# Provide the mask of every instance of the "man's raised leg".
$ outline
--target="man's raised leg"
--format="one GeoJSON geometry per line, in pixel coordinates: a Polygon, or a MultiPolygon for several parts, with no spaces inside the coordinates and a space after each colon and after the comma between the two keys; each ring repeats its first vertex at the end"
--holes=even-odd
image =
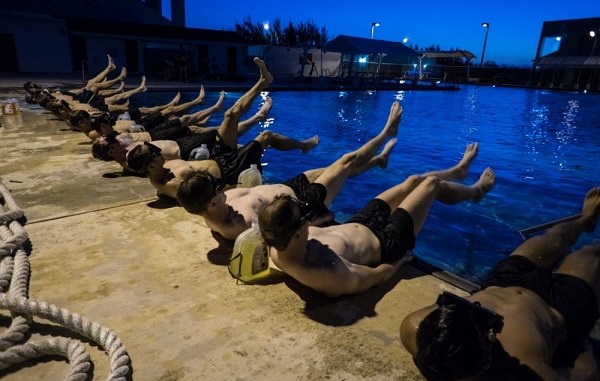
{"type": "MultiPolygon", "coordinates": [[[[543,234],[529,238],[514,250],[511,255],[520,255],[529,259],[538,265],[545,268],[551,269],[567,254],[569,247],[575,243],[582,233],[594,231],[600,209],[600,188],[594,188],[588,191],[583,203],[581,216],[575,220],[559,223],[550,228],[543,234]]],[[[589,281],[593,280],[591,276],[586,276],[586,272],[581,266],[585,267],[587,262],[590,262],[589,255],[590,248],[586,248],[583,252],[567,255],[564,261],[558,269],[559,272],[573,273],[578,272],[589,281]]],[[[597,262],[596,258],[588,268],[597,272],[597,262]]],[[[597,257],[600,253],[596,245],[596,254],[591,257],[597,257]]]]}
{"type": "Polygon", "coordinates": [[[116,68],[116,67],[112,58],[110,55],[107,55],[108,61],[107,67],[102,71],[86,83],[86,88],[89,88],[92,84],[97,83],[103,81],[110,72],[116,68]]]}
{"type": "MultiPolygon", "coordinates": [[[[197,113],[181,116],[180,120],[183,126],[189,126],[193,124],[198,124],[203,125],[213,113],[221,109],[225,96],[225,92],[221,91],[219,98],[215,104],[205,109],[195,112],[197,113]]],[[[169,110],[165,109],[163,114],[168,112],[169,110]]]]}
{"type": "Polygon", "coordinates": [[[434,176],[423,177],[414,175],[410,177],[402,183],[387,190],[376,197],[386,202],[390,207],[393,210],[399,207],[407,211],[411,216],[413,220],[415,237],[420,232],[426,219],[432,204],[436,200],[446,204],[454,204],[471,199],[478,201],[490,190],[495,182],[495,175],[492,169],[488,167],[482,173],[477,181],[470,186],[443,180],[434,176]]]}
{"type": "MultiPolygon", "coordinates": [[[[163,115],[168,115],[177,114],[185,111],[192,107],[200,104],[204,101],[205,95],[205,91],[202,85],[201,87],[198,96],[191,101],[176,105],[174,104],[169,107],[164,109],[163,115]]],[[[223,101],[224,95],[221,91],[221,95],[218,101],[216,110],[220,109],[223,101]]]]}
{"type": "Polygon", "coordinates": [[[264,61],[255,56],[254,61],[258,66],[260,73],[259,79],[252,88],[236,101],[234,105],[225,112],[224,118],[218,130],[220,136],[226,145],[234,149],[237,148],[238,126],[241,116],[248,112],[254,101],[266,87],[270,85],[273,81],[273,77],[266,67],[264,61]]]}
{"type": "Polygon", "coordinates": [[[258,112],[251,117],[243,121],[238,124],[238,136],[241,136],[247,132],[252,127],[259,122],[263,121],[264,122],[268,117],[269,112],[272,106],[272,101],[271,97],[266,97],[263,104],[260,108],[258,112]]]}
{"type": "Polygon", "coordinates": [[[456,180],[461,180],[465,178],[468,172],[470,166],[473,161],[477,155],[478,151],[479,143],[475,142],[469,144],[465,150],[462,158],[459,163],[452,167],[447,169],[431,171],[420,175],[421,177],[434,176],[447,181],[456,180]]]}
{"type": "MultiPolygon", "coordinates": [[[[375,161],[371,162],[386,139],[397,136],[398,128],[402,114],[402,108],[396,100],[391,106],[388,118],[384,127],[380,133],[356,150],[345,154],[339,159],[329,166],[323,172],[314,182],[324,185],[327,190],[327,195],[325,201],[325,205],[329,205],[339,193],[348,177],[355,176],[363,171],[371,168],[375,165],[375,161]]],[[[384,157],[386,157],[396,141],[394,141],[387,146],[387,150],[384,157]]]]}
{"type": "Polygon", "coordinates": [[[294,150],[299,149],[305,154],[317,146],[319,142],[319,138],[317,134],[311,138],[305,140],[299,141],[271,131],[266,130],[260,133],[254,140],[255,140],[262,144],[263,150],[270,146],[277,150],[282,151],[294,150]]]}

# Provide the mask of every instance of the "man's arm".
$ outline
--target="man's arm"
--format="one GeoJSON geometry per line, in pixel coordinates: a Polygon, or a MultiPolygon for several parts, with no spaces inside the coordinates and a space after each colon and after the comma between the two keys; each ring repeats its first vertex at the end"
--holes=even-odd
{"type": "Polygon", "coordinates": [[[596,381],[600,378],[597,360],[593,352],[593,349],[589,342],[585,342],[585,351],[580,354],[575,361],[573,368],[567,368],[558,372],[565,377],[563,378],[567,380],[596,381]]]}
{"type": "MultiPolygon", "coordinates": [[[[385,263],[373,268],[368,266],[354,264],[344,260],[344,265],[336,265],[331,273],[321,275],[316,272],[312,278],[314,284],[313,288],[329,297],[336,297],[346,294],[359,294],[371,288],[381,284],[393,276],[405,261],[402,259],[393,263],[385,263]]],[[[312,271],[308,268],[307,271],[312,271]]]]}

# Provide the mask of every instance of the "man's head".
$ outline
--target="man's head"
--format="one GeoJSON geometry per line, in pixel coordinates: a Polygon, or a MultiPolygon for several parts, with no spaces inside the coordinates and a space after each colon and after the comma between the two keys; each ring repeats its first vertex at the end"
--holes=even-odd
{"type": "Polygon", "coordinates": [[[90,130],[91,118],[89,113],[83,110],[74,110],[69,113],[68,125],[75,128],[82,128],[86,130],[90,130]]]}
{"type": "Polygon", "coordinates": [[[46,109],[49,109],[50,103],[56,99],[55,97],[48,92],[44,90],[35,93],[35,97],[34,99],[38,104],[46,109]]]}
{"type": "Polygon", "coordinates": [[[69,120],[71,111],[70,105],[66,102],[66,101],[57,99],[49,103],[49,110],[58,117],[66,121],[69,120]]]}
{"type": "Polygon", "coordinates": [[[423,375],[429,380],[456,380],[478,375],[489,369],[492,364],[492,351],[496,336],[502,329],[503,319],[501,315],[483,307],[477,302],[472,303],[465,299],[450,293],[445,292],[440,294],[436,303],[439,307],[426,316],[420,324],[417,331],[417,354],[414,359],[415,363],[423,375]]]}
{"type": "Polygon", "coordinates": [[[260,230],[264,241],[269,245],[274,247],[278,250],[285,250],[293,236],[303,225],[315,217],[313,212],[309,205],[294,198],[288,195],[281,195],[276,197],[274,201],[261,212],[258,217],[260,230]]]}
{"type": "Polygon", "coordinates": [[[42,90],[43,89],[36,84],[30,81],[27,81],[23,86],[25,90],[28,94],[32,95],[37,92],[42,90]]]}
{"type": "Polygon", "coordinates": [[[187,173],[179,186],[177,193],[177,199],[182,206],[190,213],[201,214],[206,211],[213,198],[223,191],[226,185],[223,180],[212,175],[206,171],[202,170],[187,173]]]}
{"type": "Polygon", "coordinates": [[[117,134],[118,133],[114,132],[103,137],[99,137],[99,138],[95,140],[92,146],[92,156],[97,159],[105,161],[110,161],[115,160],[114,156],[111,154],[114,149],[120,146],[119,142],[116,138],[117,134]]]}
{"type": "Polygon", "coordinates": [[[145,143],[135,146],[134,148],[127,152],[126,159],[127,167],[134,171],[138,173],[145,173],[148,169],[148,168],[155,159],[162,156],[160,148],[148,142],[143,142],[145,143]]]}

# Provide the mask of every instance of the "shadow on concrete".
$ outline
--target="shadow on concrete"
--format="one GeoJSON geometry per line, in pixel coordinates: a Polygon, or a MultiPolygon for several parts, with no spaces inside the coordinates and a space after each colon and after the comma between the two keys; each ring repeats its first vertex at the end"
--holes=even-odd
{"type": "Polygon", "coordinates": [[[215,231],[211,230],[211,234],[218,244],[218,246],[207,253],[207,257],[210,262],[217,265],[227,266],[229,263],[232,251],[233,251],[234,241],[229,240],[224,237],[219,233],[215,231]]]}
{"type": "Polygon", "coordinates": [[[157,195],[158,199],[155,200],[148,203],[147,202],[147,206],[156,209],[169,209],[174,207],[178,207],[180,206],[179,202],[175,199],[161,195],[158,192],[157,195]]]}
{"type": "Polygon", "coordinates": [[[144,178],[146,177],[145,174],[139,174],[134,172],[124,171],[118,171],[116,172],[111,172],[103,173],[101,177],[108,178],[131,177],[135,177],[144,178]]]}
{"type": "Polygon", "coordinates": [[[399,271],[391,278],[380,286],[372,288],[361,294],[341,296],[337,298],[329,298],[300,283],[291,277],[287,277],[285,280],[286,285],[300,297],[305,303],[304,314],[311,319],[320,323],[331,326],[348,326],[353,324],[364,317],[371,317],[376,316],[375,308],[378,302],[403,279],[407,280],[427,275],[409,264],[401,267],[399,271]]]}

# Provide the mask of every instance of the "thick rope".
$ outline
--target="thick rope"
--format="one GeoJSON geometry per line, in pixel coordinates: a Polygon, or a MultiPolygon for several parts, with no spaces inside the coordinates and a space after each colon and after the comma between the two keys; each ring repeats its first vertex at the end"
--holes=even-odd
{"type": "Polygon", "coordinates": [[[5,369],[9,367],[26,361],[30,359],[46,356],[57,355],[65,357],[69,360],[71,371],[65,380],[72,381],[85,381],[88,377],[88,372],[91,367],[89,356],[81,343],[77,341],[64,338],[50,338],[45,340],[36,342],[30,342],[22,345],[14,346],[3,352],[0,352],[0,369],[5,369]]]}
{"type": "Polygon", "coordinates": [[[130,360],[123,345],[114,332],[77,314],[48,303],[34,301],[28,298],[28,288],[30,269],[28,256],[21,246],[28,238],[26,231],[16,220],[23,217],[24,213],[16,204],[7,188],[0,181],[0,201],[4,201],[6,205],[0,212],[0,274],[0,308],[9,310],[13,318],[11,325],[4,333],[0,334],[0,370],[30,359],[50,355],[59,355],[68,359],[72,369],[66,380],[85,380],[91,367],[85,347],[77,341],[64,338],[52,338],[33,343],[15,344],[22,342],[29,330],[32,316],[40,317],[69,329],[98,343],[105,351],[109,357],[110,369],[107,381],[126,380],[127,375],[131,373],[130,360]]]}
{"type": "Polygon", "coordinates": [[[7,224],[0,225],[0,238],[3,240],[0,243],[0,256],[9,255],[16,249],[22,245],[28,239],[28,235],[24,228],[16,221],[12,221],[7,224]]]}

